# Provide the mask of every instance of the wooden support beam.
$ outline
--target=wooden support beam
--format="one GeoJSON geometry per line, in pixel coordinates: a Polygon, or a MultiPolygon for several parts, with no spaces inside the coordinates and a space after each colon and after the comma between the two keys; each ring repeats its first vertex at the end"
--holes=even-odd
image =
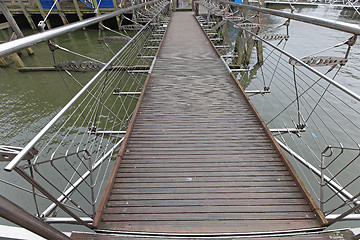
{"type": "Polygon", "coordinates": [[[57,2],[55,4],[57,8],[58,14],[60,17],[64,25],[67,25],[69,23],[66,17],[66,16],[62,10],[61,6],[59,2],[59,1],[54,0],[57,2]]]}
{"type": "Polygon", "coordinates": [[[24,36],[16,22],[5,4],[4,0],[0,0],[0,9],[11,27],[17,36],[19,38],[24,37],[24,36]]]}
{"type": "MultiPolygon", "coordinates": [[[[37,6],[40,11],[40,13],[43,18],[44,19],[45,19],[46,15],[44,10],[40,2],[40,0],[35,0],[37,6]]],[[[51,29],[52,28],[49,20],[47,18],[46,22],[48,29],[51,29]]]]}
{"type": "Polygon", "coordinates": [[[3,23],[0,23],[0,30],[2,30],[10,28],[10,24],[7,22],[3,23]]]}
{"type": "Polygon", "coordinates": [[[83,20],[83,15],[81,11],[80,10],[77,0],[73,0],[74,5],[77,13],[77,15],[80,21],[83,20]]]}
{"type": "Polygon", "coordinates": [[[0,67],[8,67],[9,65],[5,58],[0,58],[0,67]]]}
{"type": "MultiPolygon", "coordinates": [[[[118,29],[120,30],[121,25],[121,21],[120,16],[116,16],[117,26],[118,24],[118,29]]],[[[113,0],[114,10],[116,10],[120,9],[118,5],[116,0],[113,0]]]]}
{"type": "Polygon", "coordinates": [[[36,30],[37,28],[30,15],[22,1],[23,0],[17,0],[17,1],[19,4],[21,8],[23,13],[27,20],[33,30],[36,30]]]}
{"type": "MultiPolygon", "coordinates": [[[[0,9],[7,20],[10,27],[8,29],[13,31],[14,32],[16,37],[13,36],[9,39],[11,40],[14,38],[20,38],[24,37],[24,36],[21,30],[5,4],[4,0],[0,0],[0,9]]],[[[24,67],[24,63],[23,62],[17,53],[13,53],[12,55],[11,53],[11,57],[18,67],[24,67]]],[[[32,49],[28,47],[27,51],[29,55],[32,55],[34,53],[32,49]]]]}
{"type": "Polygon", "coordinates": [[[13,61],[19,69],[20,68],[21,68],[25,66],[23,61],[22,61],[20,57],[17,53],[13,53],[10,55],[13,61]]]}

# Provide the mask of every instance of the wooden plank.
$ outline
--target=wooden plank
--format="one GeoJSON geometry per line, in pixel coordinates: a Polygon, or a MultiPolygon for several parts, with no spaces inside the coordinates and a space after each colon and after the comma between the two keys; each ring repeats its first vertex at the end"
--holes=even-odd
{"type": "Polygon", "coordinates": [[[175,200],[173,199],[165,201],[163,200],[150,200],[144,201],[135,199],[133,200],[121,200],[109,201],[107,207],[149,207],[180,206],[272,206],[303,205],[307,205],[305,199],[204,199],[200,201],[199,200],[183,199],[179,199],[175,200]]]}
{"type": "MultiPolygon", "coordinates": [[[[175,232],[187,234],[194,233],[192,234],[211,233],[217,234],[222,233],[235,233],[239,234],[239,232],[244,233],[252,233],[258,231],[261,227],[261,232],[282,231],[286,231],[289,227],[289,220],[261,220],[257,219],[255,220],[229,221],[225,220],[209,221],[154,221],[150,222],[146,221],[137,221],[106,223],[106,226],[113,231],[120,231],[151,232],[157,232],[161,233],[168,232],[175,232]]],[[[301,219],[292,221],[299,229],[308,229],[317,228],[316,224],[317,224],[316,220],[299,220],[301,219]]]]}
{"type": "Polygon", "coordinates": [[[190,194],[195,193],[193,194],[214,193],[256,193],[260,194],[267,193],[296,193],[300,190],[295,186],[273,186],[269,187],[269,186],[265,187],[261,186],[243,187],[210,187],[204,186],[202,187],[194,188],[184,187],[170,188],[172,187],[164,188],[115,188],[111,189],[113,194],[183,194],[190,194]]]}
{"type": "Polygon", "coordinates": [[[162,194],[164,193],[158,194],[118,194],[112,193],[109,199],[113,201],[122,200],[131,200],[135,199],[140,200],[140,199],[145,200],[154,200],[183,199],[187,199],[191,200],[200,199],[271,199],[276,199],[281,198],[285,199],[290,198],[296,199],[297,198],[303,198],[302,194],[298,192],[293,193],[213,193],[209,194],[205,193],[178,193],[162,194]]]}
{"type": "Polygon", "coordinates": [[[223,188],[232,187],[245,187],[249,188],[254,187],[278,187],[280,186],[285,187],[296,186],[292,181],[262,182],[207,182],[190,181],[181,183],[177,182],[159,183],[150,182],[142,183],[127,183],[122,182],[114,184],[114,189],[140,188],[170,188],[168,187],[177,188],[190,188],[213,187],[223,188]]]}
{"type": "Polygon", "coordinates": [[[216,167],[225,167],[223,166],[230,167],[264,167],[283,166],[283,163],[279,161],[270,162],[270,163],[265,161],[261,162],[257,161],[252,162],[250,161],[245,161],[243,162],[238,160],[230,162],[224,161],[226,162],[197,162],[192,160],[185,162],[179,162],[176,160],[171,162],[165,161],[159,163],[151,161],[143,162],[145,161],[138,161],[122,160],[122,168],[140,168],[144,167],[149,168],[154,168],[156,169],[161,167],[170,168],[178,168],[176,167],[185,168],[193,168],[199,166],[203,168],[216,167]]]}
{"type": "Polygon", "coordinates": [[[165,167],[152,168],[146,167],[130,167],[122,166],[121,171],[118,172],[121,173],[144,173],[142,172],[151,173],[161,173],[184,172],[193,172],[197,173],[204,172],[235,172],[239,173],[238,175],[242,174],[244,172],[251,172],[268,171],[272,172],[277,171],[286,171],[286,168],[283,166],[277,166],[245,167],[229,167],[225,166],[225,167],[221,166],[215,167],[203,167],[202,165],[198,164],[199,165],[194,165],[191,167],[185,168],[177,167],[179,166],[165,167]]]}
{"type": "Polygon", "coordinates": [[[163,213],[155,214],[125,214],[121,213],[111,214],[103,214],[103,221],[107,222],[116,221],[175,221],[212,221],[225,220],[229,221],[238,220],[244,221],[245,220],[295,220],[312,219],[314,218],[313,214],[309,214],[308,212],[278,212],[274,213],[270,212],[256,213],[247,213],[198,213],[186,214],[182,213],[174,214],[176,213],[167,214],[163,213]]]}
{"type": "MultiPolygon", "coordinates": [[[[197,156],[187,155],[183,155],[173,156],[172,160],[173,159],[176,159],[180,161],[184,159],[187,160],[191,159],[192,160],[207,161],[216,160],[219,162],[234,161],[243,161],[247,160],[254,161],[267,161],[263,159],[267,159],[269,162],[275,160],[279,160],[279,158],[277,154],[267,154],[263,156],[255,155],[256,154],[240,155],[232,155],[224,153],[222,156],[221,161],[219,161],[219,156],[215,155],[209,155],[205,156],[203,155],[197,156]]],[[[147,159],[154,159],[155,163],[157,161],[161,161],[164,159],[169,159],[168,155],[158,155],[155,159],[151,156],[140,156],[128,155],[123,158],[126,159],[133,160],[142,159],[146,160],[147,159]]]]}
{"type": "Polygon", "coordinates": [[[4,30],[5,29],[10,28],[10,24],[7,22],[3,23],[0,23],[0,30],[4,30]]]}
{"type": "Polygon", "coordinates": [[[183,172],[161,173],[133,173],[119,172],[117,176],[117,177],[130,178],[141,178],[163,177],[161,178],[168,177],[182,177],[187,180],[191,180],[195,178],[204,177],[208,177],[209,175],[220,178],[227,177],[231,177],[248,176],[254,178],[256,178],[260,176],[279,176],[277,177],[286,176],[290,176],[290,175],[287,171],[277,172],[270,171],[262,172],[242,172],[240,173],[228,171],[226,173],[225,171],[221,172],[198,172],[194,170],[193,172],[183,172]]]}
{"type": "Polygon", "coordinates": [[[207,212],[216,213],[266,213],[275,212],[273,213],[282,212],[286,213],[289,212],[305,212],[311,215],[311,211],[308,205],[290,205],[282,206],[284,205],[264,206],[249,205],[241,206],[229,206],[226,204],[223,206],[186,206],[158,206],[136,207],[109,207],[105,209],[104,214],[151,214],[156,213],[160,214],[179,213],[209,213],[207,212]]]}
{"type": "Polygon", "coordinates": [[[267,175],[257,175],[255,179],[253,175],[245,176],[244,175],[238,176],[222,176],[219,180],[219,176],[198,176],[191,178],[172,176],[160,176],[152,177],[144,176],[124,177],[123,174],[119,174],[115,180],[115,182],[138,182],[136,183],[149,182],[161,183],[168,182],[187,182],[191,181],[210,182],[246,182],[251,181],[255,182],[262,181],[283,181],[292,180],[290,175],[271,176],[267,175]]]}

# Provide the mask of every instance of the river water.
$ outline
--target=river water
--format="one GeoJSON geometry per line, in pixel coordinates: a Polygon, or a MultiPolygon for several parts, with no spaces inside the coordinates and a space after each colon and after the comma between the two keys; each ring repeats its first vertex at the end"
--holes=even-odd
{"type": "MultiPolygon", "coordinates": [[[[74,93],[80,89],[79,85],[70,80],[65,75],[54,72],[18,72],[13,64],[10,68],[0,68],[0,145],[25,146],[39,130],[69,101],[74,93]]],[[[290,31],[291,38],[286,49],[297,57],[305,56],[315,51],[344,41],[349,38],[350,34],[332,31],[321,27],[312,26],[292,20],[290,31]]],[[[98,43],[97,39],[98,31],[93,29],[89,29],[70,33],[55,39],[56,44],[104,62],[112,56],[111,52],[103,45],[98,43]]],[[[359,41],[353,48],[349,60],[340,77],[341,84],[360,95],[360,46],[359,41]]],[[[332,6],[319,6],[315,8],[299,8],[296,12],[306,15],[351,23],[359,24],[359,18],[350,18],[348,12],[332,6]]],[[[52,56],[45,42],[32,47],[36,55],[26,56],[23,59],[25,66],[52,66],[52,56]]],[[[33,205],[26,204],[29,198],[23,197],[22,193],[4,184],[0,183],[1,194],[28,210],[33,209],[33,205]]],[[[71,54],[57,51],[56,55],[57,61],[76,60],[81,59],[71,54]]],[[[7,179],[16,183],[24,182],[14,173],[8,173],[0,171],[1,179],[7,179]]],[[[77,73],[77,79],[84,83],[96,73],[77,73]]],[[[269,18],[270,23],[275,26],[284,22],[278,18],[269,18]]],[[[32,30],[24,30],[25,35],[33,34],[32,30]]],[[[4,169],[5,163],[0,163],[0,168],[4,169]]],[[[10,224],[1,219],[0,224],[10,224]]],[[[62,231],[72,229],[62,227],[62,231]]],[[[0,41],[5,38],[0,34],[0,41]]],[[[355,222],[352,226],[359,226],[355,222]]]]}

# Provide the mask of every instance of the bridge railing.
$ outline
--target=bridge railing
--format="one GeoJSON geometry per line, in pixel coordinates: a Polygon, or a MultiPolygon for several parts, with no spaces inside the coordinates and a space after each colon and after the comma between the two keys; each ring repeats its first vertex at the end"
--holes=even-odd
{"type": "Polygon", "coordinates": [[[359,94],[344,86],[344,79],[351,82],[357,72],[350,72],[356,65],[352,56],[352,51],[357,51],[356,39],[360,30],[359,26],[275,10],[221,1],[203,1],[198,1],[199,7],[198,21],[218,51],[229,72],[235,76],[260,114],[280,146],[285,150],[294,167],[313,196],[318,202],[330,223],[346,219],[359,219],[358,206],[360,179],[359,155],[360,151],[360,125],[356,119],[360,119],[360,98],[359,94]],[[322,43],[321,39],[327,31],[332,31],[337,37],[341,36],[341,42],[330,42],[322,43]],[[294,20],[307,24],[298,35],[292,27],[294,20]],[[305,29],[320,31],[316,42],[312,41],[316,36],[307,39],[305,29]],[[299,57],[288,52],[301,52],[300,49],[304,49],[302,56],[307,52],[307,57],[299,57]],[[318,26],[326,28],[322,33],[318,26]]]}
{"type": "MultiPolygon", "coordinates": [[[[168,17],[170,10],[168,1],[153,1],[138,8],[134,7],[133,18],[128,20],[133,23],[124,27],[123,31],[111,31],[117,36],[111,37],[99,37],[99,41],[105,42],[108,47],[112,43],[123,44],[122,48],[106,63],[93,60],[85,61],[55,62],[53,66],[82,88],[55,117],[22,149],[10,147],[4,147],[0,149],[4,161],[10,161],[4,170],[17,172],[30,184],[30,188],[12,185],[32,195],[35,206],[35,214],[40,218],[49,223],[75,223],[84,225],[91,228],[96,212],[97,205],[108,179],[110,172],[133,112],[143,88],[144,83],[151,73],[158,47],[167,25],[168,17]],[[85,85],[77,77],[76,72],[94,71],[98,71],[85,85]]],[[[50,40],[49,45],[53,52],[60,50],[68,51],[50,40]]],[[[110,29],[101,24],[101,29],[110,29]]]]}

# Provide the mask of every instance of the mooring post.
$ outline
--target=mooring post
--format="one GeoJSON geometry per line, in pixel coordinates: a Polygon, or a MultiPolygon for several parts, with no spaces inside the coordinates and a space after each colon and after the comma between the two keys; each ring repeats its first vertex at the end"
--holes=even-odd
{"type": "MultiPolygon", "coordinates": [[[[263,62],[263,50],[262,41],[258,40],[255,40],[255,44],[257,53],[257,59],[260,64],[264,63],[263,62]]],[[[255,29],[255,34],[259,34],[258,33],[260,29],[261,23],[261,13],[258,13],[257,19],[257,23],[260,25],[255,29]]]]}
{"type": "Polygon", "coordinates": [[[194,6],[195,5],[194,7],[195,9],[194,8],[195,16],[197,16],[199,15],[199,3],[195,2],[194,6]]]}
{"type": "Polygon", "coordinates": [[[234,50],[237,55],[235,59],[234,60],[234,64],[237,65],[242,65],[244,62],[245,44],[245,38],[244,34],[245,34],[243,30],[239,29],[237,34],[236,39],[234,50]]]}
{"type": "MultiPolygon", "coordinates": [[[[260,64],[264,63],[263,62],[263,50],[262,41],[256,40],[255,45],[256,45],[257,55],[257,59],[260,64]]],[[[257,35],[260,30],[260,28],[262,21],[262,13],[258,12],[256,19],[256,20],[259,25],[256,29],[255,32],[257,35]]],[[[260,0],[261,7],[265,7],[265,0],[260,0]]]]}

